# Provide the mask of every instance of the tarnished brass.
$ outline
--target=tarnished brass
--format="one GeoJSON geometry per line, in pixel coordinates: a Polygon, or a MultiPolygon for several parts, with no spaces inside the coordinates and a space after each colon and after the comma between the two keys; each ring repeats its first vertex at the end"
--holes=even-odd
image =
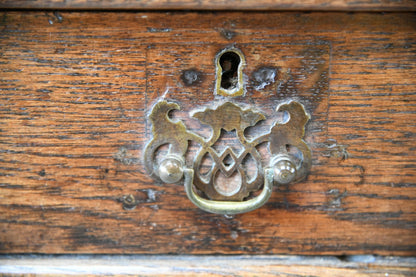
{"type": "Polygon", "coordinates": [[[162,162],[160,164],[158,168],[158,175],[164,183],[175,183],[181,180],[183,176],[184,163],[182,158],[176,155],[172,154],[164,158],[162,162]]]}
{"type": "Polygon", "coordinates": [[[273,173],[272,169],[268,168],[265,171],[265,180],[264,187],[261,193],[257,196],[251,199],[244,201],[240,202],[228,201],[218,201],[208,200],[201,197],[193,191],[193,183],[194,171],[191,169],[186,169],[184,173],[185,177],[185,181],[184,183],[186,192],[188,197],[191,201],[193,203],[201,209],[208,212],[214,213],[231,215],[236,214],[245,213],[256,209],[264,205],[269,199],[272,193],[273,183],[273,173]]]}
{"type": "Polygon", "coordinates": [[[227,48],[218,53],[216,57],[216,94],[229,97],[242,96],[244,94],[243,69],[245,65],[245,59],[243,53],[238,49],[233,47],[231,48],[227,48]],[[228,56],[234,56],[237,60],[230,59],[222,63],[222,59],[228,56]],[[228,84],[224,88],[224,80],[225,78],[229,79],[228,84]],[[226,76],[231,73],[233,76],[226,76]]]}
{"type": "Polygon", "coordinates": [[[287,184],[293,181],[296,176],[296,167],[290,159],[289,157],[281,156],[276,157],[278,158],[273,159],[273,161],[274,179],[277,183],[282,184],[287,184]]]}
{"type": "Polygon", "coordinates": [[[194,182],[195,186],[206,194],[210,199],[221,200],[230,200],[241,201],[248,196],[251,192],[259,190],[263,184],[263,172],[261,163],[257,162],[262,160],[256,147],[259,143],[248,141],[244,135],[244,130],[248,127],[256,125],[261,120],[265,119],[264,115],[250,110],[244,110],[238,106],[230,102],[226,102],[215,109],[205,109],[204,111],[196,113],[192,116],[202,121],[201,122],[211,126],[212,132],[210,139],[203,143],[194,161],[193,167],[195,171],[194,182]],[[221,154],[214,150],[213,146],[220,137],[221,130],[230,131],[235,130],[237,137],[244,149],[239,153],[234,153],[231,147],[227,146],[221,154]],[[240,174],[241,178],[241,183],[238,191],[231,195],[227,194],[215,187],[215,178],[219,173],[223,174],[226,178],[230,178],[234,174],[240,174]],[[242,167],[242,163],[247,155],[251,155],[257,163],[257,178],[250,182],[247,180],[246,175],[242,167]],[[202,177],[199,170],[203,157],[208,154],[213,160],[213,166],[208,175],[208,183],[202,177]],[[228,155],[234,161],[230,166],[226,166],[224,160],[228,155]]]}
{"type": "Polygon", "coordinates": [[[149,117],[152,124],[153,139],[146,146],[144,158],[146,167],[150,175],[166,183],[179,182],[185,176],[185,190],[190,200],[203,210],[214,213],[229,214],[248,212],[261,206],[269,199],[273,184],[286,184],[299,181],[305,177],[311,166],[311,153],[309,148],[303,140],[305,125],[310,118],[301,104],[293,101],[278,106],[277,111],[286,113],[289,118],[285,123],[276,123],[266,132],[248,141],[243,132],[249,127],[255,127],[258,122],[265,119],[264,115],[251,109],[245,109],[233,103],[228,102],[194,113],[193,117],[210,126],[212,130],[211,136],[207,139],[187,130],[182,121],[171,121],[168,115],[171,110],[179,109],[179,105],[162,100],[158,102],[154,107],[149,117]],[[243,149],[237,153],[228,146],[219,153],[213,147],[220,137],[222,130],[229,131],[235,131],[236,136],[243,149]],[[269,148],[272,158],[268,164],[262,165],[262,158],[256,147],[265,142],[269,142],[269,148]],[[189,141],[193,141],[200,146],[192,163],[187,165],[184,158],[188,148],[189,141]],[[243,166],[248,156],[252,157],[256,165],[257,174],[250,181],[243,166]],[[211,169],[202,175],[200,170],[203,158],[207,156],[211,157],[213,163],[211,169]],[[155,161],[155,153],[161,145],[169,145],[168,152],[160,162],[155,161]],[[223,185],[218,186],[219,174],[222,180],[233,182],[231,189],[223,189],[223,185]],[[251,196],[262,188],[262,192],[257,196],[251,196]],[[226,158],[232,161],[225,163],[226,158]],[[199,191],[196,193],[193,186],[199,191]]]}

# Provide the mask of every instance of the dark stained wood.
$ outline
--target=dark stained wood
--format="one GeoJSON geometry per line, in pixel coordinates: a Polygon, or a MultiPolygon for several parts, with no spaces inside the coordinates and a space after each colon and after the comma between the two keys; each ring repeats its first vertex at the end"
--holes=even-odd
{"type": "Polygon", "coordinates": [[[0,258],[1,272],[6,276],[129,276],[133,275],[148,276],[284,276],[320,276],[324,277],[343,276],[373,277],[380,276],[413,276],[416,269],[415,258],[401,258],[365,256],[356,256],[348,257],[344,260],[340,260],[334,257],[310,257],[288,256],[135,256],[94,256],[38,256],[8,256],[0,258]]]}
{"type": "Polygon", "coordinates": [[[127,0],[68,0],[64,1],[60,0],[0,0],[0,7],[12,9],[20,8],[27,9],[118,9],[122,10],[129,9],[146,9],[150,10],[161,9],[182,9],[205,10],[295,10],[336,11],[412,11],[416,11],[416,2],[413,0],[398,0],[394,1],[384,0],[377,1],[367,0],[356,1],[342,0],[333,1],[329,0],[310,0],[306,1],[298,0],[239,0],[235,1],[217,0],[206,0],[202,1],[186,0],[155,0],[149,1],[127,0]]]}
{"type": "Polygon", "coordinates": [[[1,17],[0,70],[0,250],[4,253],[77,253],[276,254],[353,254],[412,255],[416,254],[415,217],[416,206],[415,167],[416,16],[411,13],[358,13],[87,13],[3,12],[1,17]],[[155,101],[161,97],[177,101],[184,109],[175,116],[186,118],[190,110],[212,103],[215,80],[214,55],[228,45],[236,45],[246,56],[247,96],[234,99],[237,103],[249,103],[269,115],[280,101],[297,98],[313,116],[306,129],[306,139],[313,151],[313,166],[307,180],[297,184],[276,188],[269,202],[264,207],[250,213],[228,217],[206,213],[193,206],[181,185],[162,185],[148,177],[142,165],[142,149],[151,136],[146,116],[155,101]],[[257,91],[251,81],[253,72],[262,65],[279,68],[279,81],[257,91]],[[195,85],[186,85],[181,77],[184,70],[195,69],[201,73],[201,80],[195,85]],[[123,199],[131,193],[139,203],[135,209],[123,210],[123,199]]]}

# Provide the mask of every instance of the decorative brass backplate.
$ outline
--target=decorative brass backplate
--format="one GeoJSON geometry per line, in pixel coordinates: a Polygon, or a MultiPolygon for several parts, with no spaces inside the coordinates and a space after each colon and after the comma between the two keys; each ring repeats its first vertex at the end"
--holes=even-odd
{"type": "Polygon", "coordinates": [[[249,203],[256,202],[256,207],[263,204],[270,196],[272,182],[279,184],[299,181],[305,177],[311,165],[311,153],[309,148],[303,140],[305,125],[310,118],[301,104],[294,101],[277,106],[277,112],[287,113],[288,120],[283,123],[275,122],[269,131],[249,140],[244,133],[248,127],[255,127],[259,121],[266,119],[265,115],[250,108],[244,109],[238,105],[230,102],[221,103],[213,108],[206,108],[202,111],[193,113],[193,117],[197,119],[202,123],[210,126],[212,131],[209,138],[205,138],[187,129],[182,121],[173,121],[169,116],[169,112],[175,109],[180,109],[178,104],[163,100],[156,103],[151,112],[149,118],[152,124],[152,131],[153,137],[146,147],[144,156],[146,169],[152,177],[168,183],[174,183],[180,181],[185,170],[185,187],[191,201],[201,208],[207,211],[226,214],[246,212],[252,210],[254,206],[246,207],[238,206],[241,201],[249,203]],[[229,132],[235,131],[236,136],[242,147],[241,151],[237,153],[229,146],[220,152],[214,149],[214,144],[219,140],[222,130],[229,132]],[[191,165],[186,164],[185,158],[190,140],[200,146],[191,165]],[[262,164],[262,158],[257,148],[261,143],[269,142],[269,149],[272,159],[266,164],[262,164]],[[254,178],[248,179],[246,171],[242,165],[249,155],[254,161],[256,173],[254,178]],[[161,162],[156,162],[155,153],[163,145],[169,145],[168,153],[164,157],[161,162]],[[208,156],[212,161],[212,168],[203,175],[200,171],[202,160],[208,156]],[[263,192],[253,200],[252,194],[260,190],[264,184],[263,192]],[[225,182],[233,182],[232,186],[218,184],[219,180],[225,182]],[[265,180],[265,172],[269,172],[270,180],[265,180]],[[291,150],[296,149],[298,154],[295,158],[291,150]],[[199,190],[196,194],[193,190],[192,184],[199,190]],[[218,208],[222,204],[224,209],[218,208]]]}

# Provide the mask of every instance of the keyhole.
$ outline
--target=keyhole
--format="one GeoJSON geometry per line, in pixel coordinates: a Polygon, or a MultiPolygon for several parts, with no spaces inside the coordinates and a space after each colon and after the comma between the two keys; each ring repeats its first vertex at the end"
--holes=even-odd
{"type": "Polygon", "coordinates": [[[231,90],[237,87],[239,79],[238,72],[238,68],[240,64],[241,60],[238,54],[237,54],[233,52],[226,52],[221,56],[220,61],[220,65],[222,69],[221,78],[221,88],[229,90],[231,90]]]}
{"type": "Polygon", "coordinates": [[[215,63],[216,67],[216,81],[215,94],[230,97],[243,96],[245,92],[245,87],[243,83],[243,69],[245,65],[245,58],[243,54],[239,49],[235,48],[226,48],[219,53],[216,57],[215,63]]]}

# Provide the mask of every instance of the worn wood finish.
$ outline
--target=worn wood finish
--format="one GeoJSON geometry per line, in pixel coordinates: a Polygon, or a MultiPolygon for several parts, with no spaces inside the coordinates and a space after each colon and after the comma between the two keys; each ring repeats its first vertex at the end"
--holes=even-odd
{"type": "Polygon", "coordinates": [[[60,257],[40,256],[23,257],[19,256],[12,256],[0,257],[1,272],[7,276],[129,276],[133,275],[148,276],[293,276],[320,276],[324,277],[345,276],[373,277],[378,276],[412,276],[416,271],[415,258],[395,258],[389,257],[383,258],[370,256],[358,257],[348,257],[344,260],[340,260],[334,257],[313,257],[279,256],[193,256],[117,256],[64,256],[60,257]]]}
{"type": "Polygon", "coordinates": [[[379,1],[365,0],[358,1],[340,0],[335,1],[327,0],[309,0],[305,1],[299,0],[295,1],[291,0],[240,0],[236,1],[216,0],[206,0],[202,1],[186,0],[157,0],[149,1],[127,0],[68,0],[64,1],[58,0],[0,0],[0,7],[11,9],[21,8],[26,9],[93,9],[97,10],[110,9],[118,9],[122,10],[129,9],[146,9],[150,10],[161,9],[171,9],[218,10],[289,10],[342,11],[403,11],[416,10],[416,0],[400,0],[396,1],[384,0],[379,1]]]}
{"type": "Polygon", "coordinates": [[[360,254],[365,253],[407,255],[416,254],[415,221],[415,160],[416,22],[414,14],[278,13],[79,13],[9,12],[2,14],[1,28],[0,163],[0,230],[1,252],[8,253],[224,253],[360,254]],[[162,185],[147,176],[141,160],[143,147],[151,136],[146,114],[159,96],[175,100],[183,106],[183,111],[174,115],[185,118],[191,108],[209,104],[216,99],[212,94],[215,82],[214,54],[233,43],[246,54],[247,96],[232,100],[241,103],[250,103],[270,115],[279,102],[289,99],[299,99],[313,116],[306,130],[306,139],[313,150],[313,167],[307,180],[302,183],[276,188],[268,204],[250,213],[228,217],[204,213],[190,203],[181,185],[162,185]],[[279,68],[278,81],[262,90],[255,90],[251,75],[261,64],[279,68]],[[196,69],[202,77],[195,84],[187,86],[181,78],[183,70],[196,69]],[[123,210],[123,199],[131,193],[139,203],[133,210],[123,210]]]}

